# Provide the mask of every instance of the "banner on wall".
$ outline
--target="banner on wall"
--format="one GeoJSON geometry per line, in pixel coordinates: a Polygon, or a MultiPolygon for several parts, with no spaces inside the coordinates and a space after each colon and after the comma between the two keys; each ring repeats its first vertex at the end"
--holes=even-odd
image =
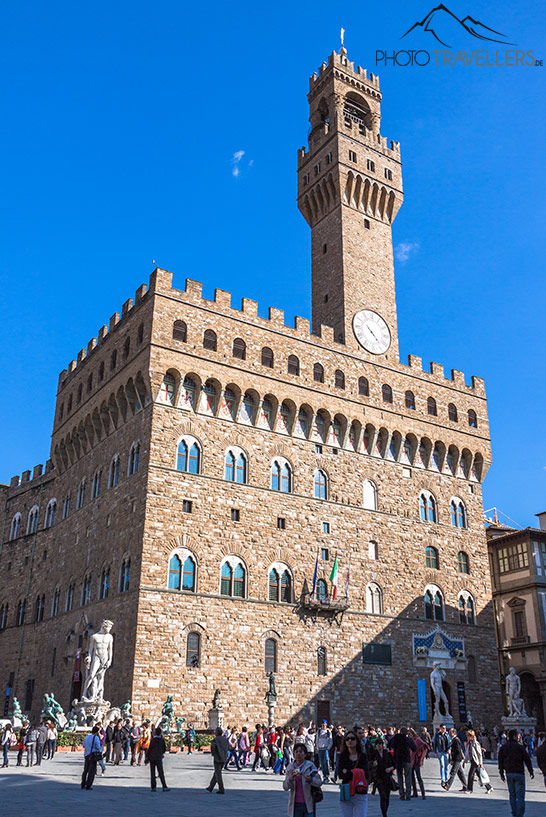
{"type": "Polygon", "coordinates": [[[417,679],[418,705],[419,721],[423,722],[427,722],[427,709],[426,686],[426,679],[417,679]]]}

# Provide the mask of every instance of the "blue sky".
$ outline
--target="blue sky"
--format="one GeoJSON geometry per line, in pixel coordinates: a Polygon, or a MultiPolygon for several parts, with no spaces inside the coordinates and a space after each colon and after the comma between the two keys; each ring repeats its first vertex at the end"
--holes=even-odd
{"type": "MultiPolygon", "coordinates": [[[[259,5],[245,1],[234,6],[216,2],[188,7],[174,1],[97,3],[91,6],[22,0],[3,9],[0,31],[3,125],[1,129],[0,270],[4,303],[0,347],[5,396],[0,405],[3,431],[1,481],[47,458],[58,374],[152,271],[152,259],[174,271],[177,286],[188,276],[202,281],[209,297],[216,286],[231,291],[235,305],[242,296],[258,299],[262,315],[270,304],[285,309],[287,317],[310,315],[310,231],[296,208],[296,149],[306,142],[308,77],[339,43],[339,28],[344,25],[349,58],[380,75],[383,104],[382,134],[402,143],[405,201],[394,225],[394,246],[409,245],[396,264],[401,360],[409,353],[486,378],[494,461],[484,486],[485,508],[495,505],[521,525],[537,524],[533,514],[546,509],[545,379],[544,375],[545,67],[375,67],[376,49],[442,48],[421,31],[399,41],[402,34],[431,10],[435,3],[394,0],[384,5],[354,2],[259,5]]],[[[459,17],[470,15],[546,61],[545,15],[538,3],[458,0],[445,3],[459,17]]]]}

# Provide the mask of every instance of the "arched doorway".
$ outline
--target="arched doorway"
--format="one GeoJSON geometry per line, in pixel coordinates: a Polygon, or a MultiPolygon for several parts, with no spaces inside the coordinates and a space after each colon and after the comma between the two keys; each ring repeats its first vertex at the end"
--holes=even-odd
{"type": "Polygon", "coordinates": [[[521,697],[523,698],[526,712],[528,716],[537,718],[537,731],[544,731],[545,725],[544,712],[542,698],[539,685],[532,674],[528,672],[520,673],[521,689],[521,697]]]}

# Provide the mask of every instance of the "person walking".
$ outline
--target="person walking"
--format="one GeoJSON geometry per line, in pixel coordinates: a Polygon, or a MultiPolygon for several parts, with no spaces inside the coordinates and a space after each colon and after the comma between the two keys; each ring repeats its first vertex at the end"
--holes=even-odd
{"type": "Polygon", "coordinates": [[[426,743],[418,736],[414,729],[409,728],[409,735],[416,745],[416,750],[411,752],[412,776],[412,797],[418,797],[417,784],[418,782],[422,799],[426,799],[425,788],[421,773],[421,768],[427,755],[428,749],[426,743]]]}
{"type": "Polygon", "coordinates": [[[189,724],[187,731],[186,729],[185,742],[188,750],[188,754],[192,754],[192,748],[195,742],[196,734],[195,730],[192,724],[189,724]]]}
{"type": "Polygon", "coordinates": [[[130,738],[131,728],[132,728],[130,719],[126,719],[122,727],[123,741],[123,760],[127,761],[130,748],[130,738]]]}
{"type": "Polygon", "coordinates": [[[162,730],[159,726],[155,728],[154,736],[151,739],[146,754],[150,769],[151,787],[152,792],[156,792],[156,773],[159,777],[163,791],[170,791],[169,787],[167,786],[163,767],[163,760],[166,750],[166,746],[165,741],[162,735],[162,730]]]}
{"type": "Polygon", "coordinates": [[[288,817],[311,817],[314,812],[314,802],[311,787],[320,787],[323,782],[316,767],[309,759],[308,752],[303,743],[297,743],[294,748],[294,760],[288,764],[283,784],[283,789],[289,792],[289,797],[287,811],[288,817]]]}
{"type": "Polygon", "coordinates": [[[538,746],[536,753],[537,763],[540,770],[544,777],[544,784],[546,788],[546,740],[542,740],[542,742],[538,746]]]}
{"type": "Polygon", "coordinates": [[[259,763],[267,772],[267,767],[262,754],[262,749],[265,749],[268,756],[267,748],[264,740],[264,736],[262,727],[258,725],[254,735],[254,760],[252,768],[253,773],[259,763]]]}
{"type": "Polygon", "coordinates": [[[102,754],[99,736],[99,728],[96,724],[92,729],[91,733],[85,737],[83,742],[84,758],[84,768],[81,780],[81,789],[85,789],[89,790],[92,788],[95,776],[98,759],[102,754]]]}
{"type": "Polygon", "coordinates": [[[368,805],[367,783],[369,776],[369,768],[367,755],[355,731],[350,729],[344,736],[343,747],[339,755],[336,773],[336,777],[342,783],[341,796],[347,794],[343,784],[349,784],[349,799],[340,801],[342,817],[366,817],[368,805]],[[363,779],[358,770],[363,773],[363,779]],[[353,775],[354,770],[357,774],[353,775]]]}
{"type": "Polygon", "coordinates": [[[138,760],[137,764],[139,767],[142,763],[143,758],[146,766],[148,762],[147,757],[147,753],[152,737],[152,731],[150,721],[146,720],[141,728],[141,735],[138,747],[138,760]]]}
{"type": "Polygon", "coordinates": [[[123,726],[123,722],[120,718],[116,724],[113,734],[113,761],[114,765],[119,765],[122,759],[124,737],[123,726]]]}
{"type": "Polygon", "coordinates": [[[46,724],[42,721],[37,729],[38,733],[38,737],[36,743],[36,765],[41,765],[42,759],[47,742],[48,728],[46,724]]]}
{"type": "Polygon", "coordinates": [[[450,747],[451,768],[449,777],[447,781],[440,784],[448,792],[457,775],[462,784],[462,791],[467,792],[467,782],[463,772],[464,752],[462,745],[455,728],[451,728],[450,733],[451,740],[450,747]]]}
{"type": "Polygon", "coordinates": [[[47,751],[46,760],[53,759],[56,751],[56,746],[58,735],[58,731],[56,727],[53,723],[50,723],[48,727],[47,736],[47,751]]]}
{"type": "Polygon", "coordinates": [[[222,734],[222,729],[218,727],[215,731],[215,736],[211,744],[211,755],[213,760],[214,772],[207,790],[212,793],[217,783],[218,787],[218,794],[224,794],[225,792],[222,775],[222,770],[225,762],[229,754],[229,744],[227,738],[222,734]]]}
{"type": "Polygon", "coordinates": [[[250,752],[250,743],[249,738],[248,731],[246,726],[243,726],[238,741],[238,760],[242,767],[246,767],[248,760],[248,756],[250,752]]]}
{"type": "Polygon", "coordinates": [[[344,733],[344,729],[339,723],[336,728],[332,737],[334,757],[333,758],[333,782],[337,784],[336,772],[339,755],[343,747],[344,733]]]}
{"type": "Polygon", "coordinates": [[[38,730],[34,725],[30,725],[25,736],[25,745],[27,752],[27,760],[26,767],[32,767],[35,763],[36,756],[35,753],[39,734],[38,730]]]}
{"type": "Polygon", "coordinates": [[[105,760],[107,763],[111,761],[111,755],[113,760],[113,749],[112,751],[113,741],[114,727],[115,725],[112,719],[108,724],[105,731],[105,760]]]}
{"type": "Polygon", "coordinates": [[[293,758],[292,757],[292,750],[294,743],[294,737],[292,727],[286,726],[283,730],[279,747],[282,754],[282,760],[280,773],[284,774],[287,767],[293,758]]]}
{"type": "Polygon", "coordinates": [[[391,742],[391,749],[393,753],[395,766],[400,793],[400,800],[411,800],[412,775],[411,752],[415,752],[417,747],[414,741],[408,735],[408,731],[406,727],[402,727],[394,737],[391,742]]]}
{"type": "MultiPolygon", "coordinates": [[[[467,787],[468,793],[472,793],[474,777],[477,775],[481,786],[482,784],[482,778],[481,771],[485,772],[483,768],[483,754],[481,746],[476,737],[474,730],[467,730],[467,739],[465,757],[463,765],[468,762],[470,766],[468,776],[467,787]]],[[[493,790],[486,772],[486,778],[483,780],[486,790],[487,795],[493,790]]]]}
{"type": "Polygon", "coordinates": [[[3,755],[3,761],[2,768],[9,767],[9,750],[15,740],[15,733],[12,724],[8,723],[5,727],[2,733],[1,740],[1,744],[3,755]]]}
{"type": "Polygon", "coordinates": [[[236,771],[240,771],[240,768],[238,760],[237,743],[237,731],[236,727],[232,727],[229,734],[229,737],[227,737],[228,743],[228,756],[225,762],[223,769],[227,770],[230,762],[232,759],[235,766],[236,771]]]}
{"type": "Polygon", "coordinates": [[[319,763],[324,783],[329,783],[329,752],[332,745],[332,736],[331,731],[328,727],[327,721],[323,720],[319,728],[316,733],[315,740],[315,745],[318,756],[319,763]]]}
{"type": "Polygon", "coordinates": [[[130,765],[135,765],[137,752],[140,741],[141,734],[141,730],[136,720],[133,720],[132,725],[129,731],[129,736],[130,748],[131,756],[130,765]]]}
{"type": "MultiPolygon", "coordinates": [[[[22,759],[26,746],[26,736],[29,726],[28,721],[23,721],[22,727],[20,728],[19,735],[19,740],[17,746],[18,750],[17,761],[16,766],[22,766],[22,759]]],[[[28,752],[27,755],[28,758],[28,752]]]]}
{"type": "Polygon", "coordinates": [[[392,788],[392,774],[394,771],[394,763],[393,758],[390,752],[387,748],[383,737],[376,739],[374,751],[372,758],[371,775],[371,779],[379,793],[381,813],[382,817],[387,817],[388,810],[392,788]]]}
{"type": "Polygon", "coordinates": [[[498,755],[498,763],[499,775],[502,781],[506,781],[508,786],[512,817],[523,817],[525,810],[525,766],[527,767],[530,777],[535,778],[531,760],[524,746],[518,742],[518,730],[510,729],[508,733],[508,741],[500,747],[498,755]]]}
{"type": "Polygon", "coordinates": [[[449,752],[450,740],[445,725],[441,724],[433,739],[433,749],[436,753],[439,761],[440,768],[441,786],[448,781],[448,770],[449,752]]]}

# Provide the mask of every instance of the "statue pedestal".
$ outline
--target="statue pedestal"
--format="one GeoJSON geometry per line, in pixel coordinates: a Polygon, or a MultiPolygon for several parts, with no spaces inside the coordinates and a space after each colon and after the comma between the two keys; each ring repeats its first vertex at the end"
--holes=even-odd
{"type": "Polygon", "coordinates": [[[443,724],[448,730],[454,727],[454,720],[451,715],[447,715],[435,714],[433,720],[434,734],[438,730],[439,726],[443,724]]]}
{"type": "Polygon", "coordinates": [[[275,725],[274,715],[275,711],[276,703],[270,703],[268,706],[268,726],[271,727],[275,725]]]}
{"type": "Polygon", "coordinates": [[[78,707],[85,709],[86,725],[90,726],[94,723],[98,722],[102,722],[106,714],[111,708],[109,701],[100,700],[94,701],[82,700],[78,702],[78,707]]]}
{"type": "Polygon", "coordinates": [[[535,734],[536,732],[537,718],[519,715],[501,717],[501,722],[503,729],[507,732],[511,729],[516,729],[521,732],[528,732],[535,734]]]}
{"type": "Polygon", "coordinates": [[[217,728],[223,728],[224,716],[224,710],[217,708],[211,708],[208,713],[208,727],[210,730],[214,730],[217,728]]]}

